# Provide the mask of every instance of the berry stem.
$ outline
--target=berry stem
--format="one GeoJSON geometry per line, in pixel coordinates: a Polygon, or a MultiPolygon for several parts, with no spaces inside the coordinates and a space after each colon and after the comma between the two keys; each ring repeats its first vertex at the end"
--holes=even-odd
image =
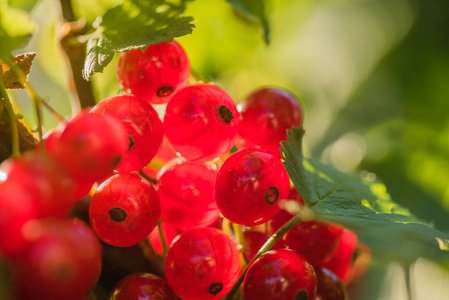
{"type": "Polygon", "coordinates": [[[162,227],[162,223],[160,219],[157,224],[158,231],[160,238],[163,250],[163,256],[165,260],[168,250],[168,248],[166,238],[163,232],[162,227]]]}
{"type": "Polygon", "coordinates": [[[248,269],[254,261],[267,251],[271,249],[271,248],[276,242],[279,238],[289,230],[301,222],[302,222],[301,216],[297,215],[281,227],[274,233],[260,249],[256,255],[247,266],[240,276],[238,280],[233,287],[224,300],[232,300],[233,296],[239,289],[243,281],[245,276],[248,269]]]}
{"type": "Polygon", "coordinates": [[[7,93],[4,85],[2,81],[0,79],[0,94],[4,101],[10,121],[12,146],[12,152],[11,157],[15,158],[20,156],[19,140],[19,136],[16,116],[13,109],[11,102],[7,93]]]}
{"type": "Polygon", "coordinates": [[[8,62],[10,67],[16,75],[20,83],[26,90],[29,96],[32,100],[35,108],[36,118],[38,123],[37,126],[38,137],[41,142],[42,138],[43,132],[42,129],[42,124],[43,126],[41,110],[39,106],[40,102],[39,99],[40,99],[35,91],[30,85],[27,81],[26,76],[19,67],[11,62],[8,62]]]}
{"type": "Polygon", "coordinates": [[[142,169],[138,171],[138,174],[145,179],[145,180],[154,185],[157,185],[158,182],[157,179],[153,178],[149,176],[148,176],[142,169]]]}
{"type": "Polygon", "coordinates": [[[244,236],[242,232],[241,226],[238,225],[234,223],[230,222],[232,229],[234,233],[235,240],[236,240],[238,245],[240,246],[239,250],[240,254],[240,258],[242,269],[245,268],[248,262],[247,258],[246,258],[244,250],[245,248],[245,241],[244,236]]]}

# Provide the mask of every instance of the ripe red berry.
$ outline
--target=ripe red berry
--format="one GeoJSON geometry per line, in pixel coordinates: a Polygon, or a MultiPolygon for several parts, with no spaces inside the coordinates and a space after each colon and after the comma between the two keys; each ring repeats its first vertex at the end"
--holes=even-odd
{"type": "Polygon", "coordinates": [[[265,300],[277,299],[281,300],[300,299],[314,299],[317,287],[317,278],[313,267],[306,259],[292,250],[284,249],[275,249],[267,252],[254,261],[247,270],[243,284],[243,294],[246,300],[265,300]]]}
{"type": "Polygon", "coordinates": [[[320,265],[328,269],[338,276],[342,282],[346,285],[351,281],[353,275],[354,269],[354,264],[357,253],[358,239],[354,232],[344,228],[341,237],[338,242],[335,248],[329,256],[329,257],[320,265]]]}
{"type": "Polygon", "coordinates": [[[232,148],[239,124],[239,116],[234,102],[222,89],[210,84],[199,84],[186,87],[176,93],[167,106],[164,118],[165,133],[169,141],[176,151],[189,160],[212,160],[225,154],[232,148]]]}
{"type": "Polygon", "coordinates": [[[40,210],[37,202],[33,199],[31,195],[25,191],[19,183],[15,181],[6,181],[0,183],[0,251],[0,255],[10,259],[15,259],[21,256],[28,249],[28,243],[23,234],[23,227],[28,221],[40,218],[40,210]]]}
{"type": "Polygon", "coordinates": [[[125,277],[118,282],[113,289],[110,294],[109,300],[138,300],[142,299],[149,300],[176,300],[177,298],[174,292],[164,279],[158,276],[148,273],[135,273],[125,277]]]}
{"type": "Polygon", "coordinates": [[[275,156],[280,157],[280,141],[286,140],[286,129],[290,129],[294,126],[298,127],[302,127],[302,111],[296,98],[289,92],[285,90],[277,88],[264,88],[256,90],[252,93],[242,102],[238,106],[241,119],[239,130],[239,137],[242,141],[238,146],[246,143],[252,146],[257,146],[275,156]]]}
{"type": "Polygon", "coordinates": [[[38,153],[30,151],[18,158],[3,162],[8,165],[8,177],[6,181],[14,181],[24,192],[28,193],[38,207],[40,217],[66,217],[72,207],[73,203],[76,199],[74,197],[74,191],[73,180],[63,168],[51,157],[39,152],[38,153]]]}
{"type": "Polygon", "coordinates": [[[300,223],[291,229],[282,237],[282,241],[285,246],[297,252],[305,257],[314,265],[318,265],[325,261],[336,247],[339,241],[342,236],[343,228],[342,226],[325,222],[314,220],[308,220],[300,223]]]}
{"type": "Polygon", "coordinates": [[[18,292],[23,299],[46,299],[50,300],[79,299],[86,294],[99,278],[101,270],[101,245],[93,233],[83,222],[76,220],[56,220],[47,219],[28,222],[24,229],[24,234],[30,242],[29,250],[14,264],[13,280],[18,292]]]}
{"type": "Polygon", "coordinates": [[[72,177],[81,181],[94,182],[98,180],[103,180],[112,174],[113,170],[117,167],[129,147],[129,139],[125,129],[120,121],[111,116],[106,115],[91,114],[84,110],[69,122],[61,135],[57,156],[60,163],[68,170],[72,177]]]}
{"type": "MultiPolygon", "coordinates": [[[[64,124],[63,126],[59,126],[47,132],[43,137],[41,143],[43,143],[46,154],[58,160],[59,160],[58,156],[60,151],[60,138],[65,126],[64,124]]],[[[74,199],[78,200],[87,195],[90,190],[95,182],[95,180],[82,177],[76,175],[70,167],[67,169],[62,163],[62,167],[67,170],[71,177],[74,191],[73,194],[74,199]]],[[[36,152],[40,152],[40,144],[36,148],[36,152]]],[[[69,166],[71,164],[66,164],[69,166]]]]}
{"type": "Polygon", "coordinates": [[[160,205],[158,196],[155,189],[137,175],[131,174],[118,174],[113,176],[103,183],[92,198],[89,209],[89,216],[92,227],[97,236],[106,243],[118,247],[126,247],[134,245],[143,240],[156,227],[160,214],[160,205]]]}
{"type": "Polygon", "coordinates": [[[154,108],[149,104],[133,95],[120,95],[110,97],[99,102],[90,112],[102,115],[107,114],[119,119],[127,132],[129,139],[129,147],[127,153],[123,157],[116,169],[120,172],[129,172],[141,169],[151,161],[158,151],[161,145],[163,136],[163,124],[154,108]]]}
{"type": "Polygon", "coordinates": [[[318,283],[316,296],[313,300],[348,300],[346,290],[339,278],[333,273],[327,269],[322,267],[315,267],[315,272],[317,276],[317,283],[318,283]]]}
{"type": "Polygon", "coordinates": [[[174,94],[180,89],[187,85],[190,73],[190,63],[185,51],[176,41],[171,42],[162,43],[149,46],[145,51],[137,50],[133,50],[121,54],[118,62],[117,75],[120,84],[124,90],[135,95],[151,104],[158,104],[167,103],[174,94]]]}
{"type": "Polygon", "coordinates": [[[214,195],[215,189],[215,180],[217,172],[210,166],[206,165],[205,163],[188,161],[183,158],[175,158],[168,163],[161,171],[162,173],[158,179],[158,193],[161,203],[161,216],[162,220],[176,228],[184,231],[190,229],[209,226],[218,218],[219,214],[214,195]]]}
{"type": "Polygon", "coordinates": [[[246,226],[254,226],[268,221],[272,218],[280,211],[279,200],[286,199],[290,189],[289,177],[279,158],[267,153],[256,150],[242,150],[231,155],[223,164],[218,173],[216,181],[216,191],[215,195],[218,207],[224,217],[235,223],[246,226]]]}
{"type": "Polygon", "coordinates": [[[240,272],[240,265],[239,254],[237,246],[233,240],[218,229],[212,228],[198,228],[182,233],[172,244],[167,256],[165,266],[165,270],[167,281],[177,294],[180,297],[185,300],[200,299],[205,300],[216,299],[221,299],[227,294],[238,279],[240,272]]]}

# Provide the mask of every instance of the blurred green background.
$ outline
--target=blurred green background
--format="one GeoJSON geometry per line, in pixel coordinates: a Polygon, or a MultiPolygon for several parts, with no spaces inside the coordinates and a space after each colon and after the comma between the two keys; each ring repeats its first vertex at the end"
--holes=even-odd
{"type": "MultiPolygon", "coordinates": [[[[211,80],[226,90],[237,103],[257,87],[270,85],[287,88],[299,97],[305,111],[306,153],[349,172],[367,171],[381,179],[386,184],[393,199],[442,231],[449,231],[449,3],[443,0],[266,0],[266,11],[271,28],[271,45],[265,46],[260,27],[244,18],[225,1],[196,0],[189,4],[186,14],[196,18],[194,34],[177,39],[185,48],[191,60],[192,69],[205,80],[211,80]]],[[[59,1],[49,0],[36,1],[16,0],[8,2],[17,7],[30,11],[39,28],[27,47],[16,52],[33,51],[38,53],[30,78],[41,96],[49,99],[49,104],[63,115],[70,115],[70,97],[67,86],[68,80],[67,63],[59,47],[57,37],[62,20],[59,10],[59,1]]],[[[394,264],[387,266],[374,263],[365,279],[351,289],[352,299],[448,299],[449,274],[434,263],[420,260],[404,274],[401,267],[394,264]],[[411,278],[411,296],[407,297],[405,277],[411,278]]],[[[72,0],[76,16],[90,23],[121,0],[72,0]]],[[[115,60],[100,74],[94,74],[93,80],[97,101],[120,92],[115,75],[115,60]]],[[[36,125],[30,102],[24,93],[17,92],[18,107],[31,127],[36,125]]],[[[45,113],[45,128],[49,129],[57,125],[57,121],[45,113]]]]}

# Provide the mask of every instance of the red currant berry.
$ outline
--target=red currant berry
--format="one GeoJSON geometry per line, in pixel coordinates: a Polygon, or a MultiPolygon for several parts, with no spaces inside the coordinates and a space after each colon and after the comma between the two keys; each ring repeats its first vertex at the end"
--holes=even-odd
{"type": "Polygon", "coordinates": [[[137,175],[131,174],[118,174],[111,177],[100,186],[92,198],[89,210],[89,214],[90,222],[94,231],[101,240],[108,244],[119,247],[126,247],[134,245],[138,243],[148,236],[157,224],[160,214],[160,203],[155,189],[137,175]]]}
{"type": "Polygon", "coordinates": [[[158,104],[167,103],[173,95],[180,89],[187,85],[190,73],[190,62],[184,50],[178,43],[173,41],[173,42],[162,43],[149,46],[145,51],[137,50],[133,50],[121,54],[118,63],[117,74],[120,84],[124,90],[135,95],[151,104],[158,104]]]}
{"type": "Polygon", "coordinates": [[[204,300],[217,299],[221,299],[227,294],[238,279],[240,272],[240,265],[239,254],[237,246],[233,240],[218,229],[212,228],[199,228],[182,233],[179,238],[174,240],[166,258],[165,270],[167,281],[177,294],[180,297],[185,300],[200,299],[204,300]]]}
{"type": "Polygon", "coordinates": [[[357,249],[358,241],[357,235],[344,227],[341,237],[336,246],[336,247],[325,261],[321,265],[331,271],[340,278],[340,279],[346,286],[351,281],[354,270],[354,264],[357,253],[357,249]]]}
{"type": "MultiPolygon", "coordinates": [[[[65,127],[65,126],[59,126],[47,132],[43,137],[42,143],[43,143],[45,151],[48,155],[58,160],[58,156],[60,144],[60,138],[63,131],[65,127]]],[[[66,171],[71,175],[74,193],[74,199],[78,200],[87,195],[96,181],[82,177],[76,176],[70,168],[66,171]]],[[[36,153],[40,152],[40,146],[36,146],[36,153]]]]}
{"type": "Polygon", "coordinates": [[[76,220],[47,220],[29,221],[24,228],[24,234],[31,243],[27,252],[16,263],[13,272],[13,280],[22,299],[46,299],[50,300],[63,299],[79,299],[84,296],[97,281],[101,272],[101,245],[93,233],[83,222],[76,220]]]}
{"type": "Polygon", "coordinates": [[[268,221],[272,218],[280,211],[279,200],[287,198],[290,188],[289,178],[287,173],[279,158],[267,153],[256,150],[243,150],[233,154],[224,162],[219,171],[216,180],[216,192],[215,194],[218,207],[224,217],[235,223],[246,226],[254,226],[268,221]]]}
{"type": "Polygon", "coordinates": [[[118,172],[129,172],[141,169],[145,166],[153,159],[162,143],[163,133],[163,124],[154,108],[149,104],[133,95],[121,95],[110,97],[99,102],[90,112],[102,115],[107,114],[111,115],[120,120],[127,132],[129,137],[129,147],[127,152],[123,157],[117,168],[118,172]]]}
{"type": "Polygon", "coordinates": [[[6,181],[0,183],[0,251],[0,255],[10,259],[21,257],[28,247],[28,243],[23,234],[23,226],[29,221],[40,217],[40,210],[36,201],[32,198],[30,194],[26,192],[18,182],[14,181],[6,181]]]}
{"type": "Polygon", "coordinates": [[[155,159],[161,162],[165,163],[176,157],[177,157],[176,151],[173,148],[166,137],[167,136],[164,136],[161,147],[156,155],[155,159]]]}
{"type": "Polygon", "coordinates": [[[52,158],[42,153],[28,152],[19,158],[5,162],[9,164],[9,168],[7,181],[15,181],[24,191],[30,195],[39,208],[39,213],[40,217],[66,217],[71,209],[74,201],[75,202],[73,181],[66,171],[52,158]]]}
{"type": "Polygon", "coordinates": [[[326,268],[318,267],[314,267],[317,277],[317,283],[318,281],[316,297],[315,296],[314,300],[348,300],[346,290],[342,283],[337,276],[326,268]]]}
{"type": "Polygon", "coordinates": [[[298,127],[302,127],[302,111],[296,98],[289,92],[285,90],[277,88],[263,88],[252,92],[244,101],[239,104],[238,109],[240,113],[241,120],[239,130],[239,138],[248,144],[252,145],[256,145],[262,149],[280,158],[280,141],[286,140],[286,129],[290,129],[294,126],[298,127]]]}
{"type": "Polygon", "coordinates": [[[313,220],[310,220],[302,222],[291,229],[282,237],[283,244],[287,247],[297,252],[305,257],[314,265],[318,265],[327,259],[331,253],[336,247],[342,235],[343,227],[334,224],[313,220]]]}
{"type": "Polygon", "coordinates": [[[59,150],[57,155],[60,162],[69,172],[74,178],[80,181],[94,182],[106,178],[111,175],[113,171],[117,166],[128,149],[129,145],[129,139],[125,129],[119,120],[113,117],[108,115],[91,114],[86,111],[83,111],[69,122],[61,135],[60,140],[59,150]]]}
{"type": "Polygon", "coordinates": [[[113,289],[110,294],[109,300],[176,300],[177,298],[174,292],[164,279],[158,276],[148,273],[136,273],[127,276],[118,282],[113,289]]]}
{"type": "Polygon", "coordinates": [[[243,284],[243,294],[246,300],[272,300],[270,299],[289,300],[293,299],[302,300],[313,300],[315,296],[317,287],[317,278],[313,267],[305,258],[293,251],[286,249],[275,249],[267,252],[254,261],[247,270],[243,284]]]}
{"type": "MultiPolygon", "coordinates": [[[[50,156],[54,156],[57,154],[60,141],[60,137],[65,127],[65,125],[63,126],[59,126],[52,129],[45,133],[42,139],[41,143],[43,143],[43,146],[46,153],[50,156]]],[[[40,145],[39,144],[36,148],[37,153],[41,150],[40,145]]]]}
{"type": "Polygon", "coordinates": [[[161,170],[161,174],[158,180],[158,193],[161,203],[161,218],[167,223],[180,230],[184,231],[190,229],[209,226],[218,218],[219,214],[214,195],[215,187],[215,180],[217,173],[212,167],[200,162],[196,162],[188,161],[183,158],[176,158],[171,161],[161,170]]]}
{"type": "Polygon", "coordinates": [[[212,160],[225,154],[232,148],[237,131],[239,122],[239,116],[234,102],[224,91],[213,85],[209,84],[199,84],[189,86],[179,91],[167,105],[164,118],[165,132],[168,139],[176,151],[189,160],[212,160]]]}

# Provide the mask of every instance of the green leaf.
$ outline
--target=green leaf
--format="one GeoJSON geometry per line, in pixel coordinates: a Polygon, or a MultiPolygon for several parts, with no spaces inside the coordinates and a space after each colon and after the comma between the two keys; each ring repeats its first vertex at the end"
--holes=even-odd
{"type": "Polygon", "coordinates": [[[254,0],[227,0],[237,11],[241,13],[248,19],[260,25],[263,32],[263,36],[267,46],[270,42],[270,28],[268,20],[265,11],[265,4],[263,0],[256,1],[254,0]]]}
{"type": "Polygon", "coordinates": [[[429,224],[412,215],[408,210],[395,203],[387,192],[385,185],[372,179],[372,176],[362,176],[344,173],[331,166],[323,164],[312,159],[304,158],[302,152],[302,138],[305,132],[301,129],[293,128],[287,135],[287,142],[282,142],[282,154],[285,160],[284,164],[295,186],[303,197],[314,216],[316,218],[340,224],[356,232],[361,240],[363,242],[370,246],[374,254],[386,259],[392,259],[406,263],[410,263],[420,256],[434,258],[448,255],[449,245],[449,234],[438,231],[429,224]]]}
{"type": "Polygon", "coordinates": [[[176,5],[173,1],[155,0],[151,1],[145,0],[125,0],[122,4],[109,10],[104,16],[99,24],[96,24],[96,30],[90,37],[87,48],[88,53],[86,59],[83,72],[83,77],[88,80],[94,72],[102,72],[104,68],[112,59],[115,52],[125,52],[134,49],[144,49],[153,44],[172,41],[174,37],[177,37],[192,33],[194,25],[190,23],[194,20],[192,17],[182,16],[187,0],[177,1],[176,5]]]}
{"type": "Polygon", "coordinates": [[[24,45],[30,38],[35,29],[35,25],[27,13],[15,8],[8,6],[6,0],[0,0],[0,59],[9,60],[12,51],[24,45]]]}

